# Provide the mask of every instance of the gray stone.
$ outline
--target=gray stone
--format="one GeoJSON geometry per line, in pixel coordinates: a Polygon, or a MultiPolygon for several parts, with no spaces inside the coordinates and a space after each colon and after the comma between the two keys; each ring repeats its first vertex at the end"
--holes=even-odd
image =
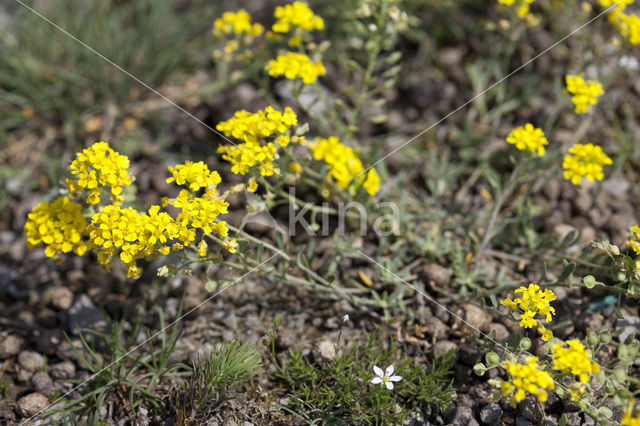
{"type": "Polygon", "coordinates": [[[57,287],[46,290],[42,296],[42,301],[45,305],[49,305],[53,307],[58,310],[65,310],[69,309],[72,305],[74,296],[72,291],[65,287],[57,287]]]}
{"type": "Polygon", "coordinates": [[[455,342],[444,340],[439,341],[434,344],[433,352],[435,357],[439,358],[443,356],[447,353],[451,351],[457,351],[458,346],[455,342]]]}
{"type": "Polygon", "coordinates": [[[18,356],[18,361],[21,366],[26,370],[33,373],[43,368],[45,363],[43,356],[36,352],[32,351],[22,351],[18,356]]]}
{"type": "Polygon", "coordinates": [[[40,393],[32,393],[21,398],[18,402],[18,408],[23,417],[28,417],[35,416],[48,407],[49,403],[48,398],[40,393]]]}
{"type": "Polygon", "coordinates": [[[38,372],[30,379],[36,391],[45,395],[49,395],[53,389],[53,382],[47,373],[43,372],[38,372]]]}
{"type": "Polygon", "coordinates": [[[13,335],[7,335],[4,339],[0,340],[0,359],[6,359],[13,356],[17,355],[24,343],[23,339],[17,336],[13,335]]]}
{"type": "Polygon", "coordinates": [[[76,368],[74,363],[70,361],[64,361],[59,363],[55,364],[50,367],[50,372],[53,377],[58,380],[62,380],[71,379],[75,378],[76,372],[76,368]]]}
{"type": "Polygon", "coordinates": [[[491,323],[488,328],[488,335],[491,336],[494,330],[496,335],[496,340],[499,342],[505,342],[509,338],[511,334],[508,330],[503,324],[499,323],[491,323]]]}
{"type": "Polygon", "coordinates": [[[478,330],[486,332],[488,328],[491,323],[492,319],[491,315],[485,310],[475,305],[469,303],[462,305],[464,313],[465,324],[466,328],[472,328],[471,332],[475,333],[477,329],[478,330]]]}
{"type": "Polygon", "coordinates": [[[455,410],[454,414],[450,421],[451,425],[456,426],[467,426],[473,418],[472,410],[470,407],[458,406],[455,410]]]}
{"type": "Polygon", "coordinates": [[[482,423],[490,425],[497,424],[500,420],[502,416],[503,412],[502,408],[497,403],[491,403],[482,408],[480,412],[480,419],[482,423]]]}
{"type": "Polygon", "coordinates": [[[640,317],[636,316],[626,316],[622,319],[617,320],[616,329],[617,330],[623,329],[619,336],[620,342],[624,342],[631,334],[635,334],[637,338],[640,334],[640,317]]]}
{"type": "Polygon", "coordinates": [[[335,346],[333,342],[328,340],[323,340],[316,343],[312,349],[313,359],[317,364],[322,365],[335,361],[336,357],[336,353],[335,346]]]}
{"type": "Polygon", "coordinates": [[[424,266],[420,272],[423,279],[426,283],[433,285],[440,288],[446,287],[450,282],[451,276],[448,270],[444,267],[440,265],[433,263],[429,263],[424,266]]]}
{"type": "Polygon", "coordinates": [[[81,294],[76,299],[72,306],[67,310],[68,322],[68,328],[71,333],[75,335],[78,331],[78,328],[103,328],[107,326],[106,320],[103,314],[94,304],[86,294],[81,294]]]}

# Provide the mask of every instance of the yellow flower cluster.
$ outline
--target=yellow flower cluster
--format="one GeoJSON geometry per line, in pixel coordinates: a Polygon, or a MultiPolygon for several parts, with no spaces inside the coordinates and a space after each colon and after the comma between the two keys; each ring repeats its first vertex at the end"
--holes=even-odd
{"type": "Polygon", "coordinates": [[[511,7],[516,7],[516,13],[519,18],[528,18],[528,22],[531,18],[536,19],[530,13],[530,6],[535,0],[498,0],[498,3],[511,7]]]}
{"type": "Polygon", "coordinates": [[[224,12],[221,18],[215,19],[212,31],[213,35],[221,40],[227,40],[222,50],[216,50],[214,53],[214,59],[224,58],[228,61],[235,59],[243,59],[248,60],[253,54],[251,49],[245,49],[241,52],[236,52],[252,43],[256,37],[261,36],[264,30],[262,25],[258,23],[252,23],[251,16],[244,10],[242,9],[235,13],[231,12],[224,12]]]}
{"type": "Polygon", "coordinates": [[[288,79],[293,80],[300,77],[305,84],[313,84],[318,76],[325,75],[326,71],[321,62],[313,62],[307,55],[293,52],[289,52],[285,55],[278,56],[276,60],[271,60],[265,67],[271,77],[277,77],[284,76],[288,79]]]}
{"type": "Polygon", "coordinates": [[[89,236],[89,246],[96,249],[99,262],[108,267],[111,263],[116,250],[120,248],[120,259],[128,266],[127,277],[136,277],[142,272],[136,264],[136,260],[156,254],[168,254],[171,250],[168,241],[176,236],[177,228],[169,213],[159,212],[160,206],[153,206],[149,209],[148,214],[140,213],[132,208],[123,208],[117,205],[108,205],[103,208],[101,212],[95,213],[88,228],[89,236]]]}
{"type": "Polygon", "coordinates": [[[636,400],[632,398],[627,405],[624,410],[624,414],[620,424],[623,426],[640,426],[640,413],[636,413],[636,400]]]}
{"type": "Polygon", "coordinates": [[[631,239],[627,242],[627,246],[631,247],[637,255],[640,255],[640,228],[637,223],[630,228],[630,230],[632,234],[632,239],[631,239]]]}
{"type": "Polygon", "coordinates": [[[524,400],[527,392],[537,397],[540,402],[546,402],[548,396],[547,391],[555,389],[555,383],[550,373],[543,370],[542,366],[538,364],[538,358],[534,356],[527,356],[525,364],[518,363],[514,360],[506,361],[501,365],[513,378],[511,382],[496,380],[491,380],[490,383],[500,387],[502,392],[502,397],[509,397],[512,405],[524,400]]]}
{"type": "Polygon", "coordinates": [[[224,154],[222,158],[232,163],[232,172],[238,174],[247,174],[251,168],[258,166],[263,176],[270,176],[274,174],[279,174],[280,170],[273,164],[273,160],[278,158],[278,146],[285,147],[291,142],[305,144],[305,137],[288,136],[289,129],[298,123],[296,114],[288,107],[281,113],[270,106],[263,111],[252,113],[243,110],[236,112],[231,119],[218,123],[216,128],[227,136],[231,136],[245,142],[234,146],[220,146],[217,151],[224,154]],[[276,136],[273,142],[264,140],[272,136],[276,136]]]}
{"type": "Polygon", "coordinates": [[[508,298],[501,301],[501,304],[506,305],[510,311],[515,311],[520,312],[521,316],[520,326],[524,328],[531,328],[536,327],[541,336],[544,341],[550,340],[553,336],[551,331],[546,329],[540,321],[535,319],[535,315],[540,315],[545,316],[546,322],[552,322],[552,315],[555,315],[555,309],[549,304],[557,298],[552,290],[546,289],[542,291],[538,285],[532,283],[527,287],[522,286],[514,292],[521,293],[521,297],[513,299],[508,298]]]}
{"type": "Polygon", "coordinates": [[[276,7],[275,12],[275,16],[277,20],[272,27],[272,31],[275,33],[288,33],[294,26],[305,31],[320,30],[324,29],[324,22],[322,18],[314,14],[307,4],[302,2],[294,2],[291,4],[276,7]]]}
{"type": "Polygon", "coordinates": [[[585,80],[581,75],[566,75],[565,80],[568,92],[572,95],[571,99],[575,106],[575,113],[580,114],[587,112],[590,107],[597,104],[597,97],[601,96],[604,92],[604,91],[600,82],[593,80],[585,80]]]}
{"type": "Polygon", "coordinates": [[[216,189],[210,189],[201,197],[197,197],[188,191],[183,189],[179,194],[171,203],[174,207],[182,209],[175,222],[182,226],[180,238],[183,243],[188,244],[192,242],[195,238],[195,229],[201,229],[207,234],[216,233],[225,238],[229,232],[225,221],[215,222],[219,215],[228,213],[228,203],[219,197],[216,189]]]}
{"type": "MultiPolygon", "coordinates": [[[[163,199],[163,206],[171,204],[181,211],[175,219],[166,212],[160,212],[160,206],[152,206],[145,214],[130,207],[122,208],[120,194],[122,186],[132,183],[127,171],[129,158],[114,151],[105,142],[98,142],[78,155],[71,165],[71,172],[75,179],[68,179],[67,184],[70,193],[75,196],[85,188],[92,191],[87,201],[92,204],[100,204],[100,188],[108,185],[111,189],[113,204],[93,207],[94,213],[88,225],[84,217],[82,204],[70,201],[69,197],[62,197],[50,203],[44,202],[35,207],[29,214],[24,228],[30,249],[46,245],[45,254],[51,258],[61,253],[73,252],[81,256],[89,249],[95,250],[99,262],[108,268],[117,256],[128,266],[127,277],[137,277],[141,271],[135,261],[149,257],[169,254],[172,250],[181,250],[195,241],[197,231],[202,230],[205,235],[215,233],[222,237],[221,245],[234,254],[238,245],[235,240],[227,240],[228,228],[225,221],[217,221],[218,216],[228,212],[228,205],[218,193],[216,186],[221,180],[218,173],[210,170],[203,162],[194,163],[190,162],[168,168],[172,175],[167,181],[187,186],[190,190],[182,190],[175,200],[163,199]],[[200,198],[192,193],[204,188],[204,193],[200,198]]],[[[206,243],[200,243],[197,247],[198,254],[206,253],[206,243]]]]}
{"type": "Polygon", "coordinates": [[[561,344],[557,343],[553,345],[553,369],[562,372],[569,372],[574,375],[578,376],[581,383],[588,383],[590,379],[588,374],[597,374],[600,370],[599,365],[595,362],[591,362],[592,355],[588,352],[583,344],[579,340],[575,339],[564,342],[569,346],[565,347],[561,344]]]}
{"type": "Polygon", "coordinates": [[[315,160],[324,161],[329,167],[328,178],[334,181],[341,189],[345,189],[349,188],[353,195],[362,186],[369,195],[373,196],[377,193],[380,187],[380,178],[376,171],[372,168],[367,172],[366,176],[361,174],[364,170],[363,164],[353,149],[342,144],[337,137],[332,136],[327,139],[316,139],[311,147],[312,154],[315,160]]]}
{"type": "Polygon", "coordinates": [[[617,5],[609,14],[608,19],[619,32],[623,38],[627,39],[632,45],[640,44],[640,15],[624,13],[627,6],[634,3],[634,0],[600,0],[599,2],[601,6],[608,8],[614,5],[617,5]]]}
{"type": "Polygon", "coordinates": [[[101,187],[109,187],[112,201],[117,204],[123,203],[124,198],[121,194],[123,187],[131,184],[131,179],[128,173],[129,161],[127,157],[116,152],[105,142],[99,142],[77,154],[77,158],[70,165],[72,179],[66,179],[67,190],[75,198],[85,189],[90,191],[86,201],[91,204],[98,204],[100,201],[101,187]]]}
{"type": "Polygon", "coordinates": [[[178,185],[183,185],[188,186],[191,191],[197,191],[201,188],[207,188],[219,184],[221,181],[220,175],[215,171],[211,172],[206,164],[202,161],[195,163],[188,161],[183,164],[168,168],[169,172],[171,172],[173,177],[167,178],[165,182],[170,183],[174,182],[178,185]]]}
{"type": "Polygon", "coordinates": [[[252,23],[251,17],[247,11],[242,9],[235,13],[231,12],[226,12],[219,18],[215,20],[212,31],[215,36],[221,39],[224,39],[226,35],[234,34],[239,35],[245,34],[251,36],[260,36],[263,32],[263,28],[261,24],[257,23],[252,23]]]}
{"type": "Polygon", "coordinates": [[[28,215],[24,230],[27,236],[27,241],[30,249],[37,248],[46,245],[45,254],[49,257],[54,257],[60,252],[64,253],[73,252],[81,257],[86,252],[87,246],[82,238],[86,233],[87,223],[82,214],[82,205],[73,202],[67,197],[62,197],[50,202],[43,202],[36,206],[28,215]]]}
{"type": "Polygon", "coordinates": [[[537,152],[538,156],[543,156],[545,153],[544,145],[548,145],[548,142],[541,128],[535,128],[532,124],[528,123],[525,126],[516,128],[510,133],[506,139],[507,142],[515,145],[517,149],[531,153],[537,152]]]}
{"type": "Polygon", "coordinates": [[[585,144],[576,144],[569,149],[569,153],[565,156],[563,161],[564,175],[565,179],[570,180],[573,184],[578,185],[582,182],[582,178],[585,177],[590,181],[597,180],[602,180],[604,176],[603,169],[604,166],[612,164],[612,160],[603,152],[601,147],[590,143],[585,144]]]}

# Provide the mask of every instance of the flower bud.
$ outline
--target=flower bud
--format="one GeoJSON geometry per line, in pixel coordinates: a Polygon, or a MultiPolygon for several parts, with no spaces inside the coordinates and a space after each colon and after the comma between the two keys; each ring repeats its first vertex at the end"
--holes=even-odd
{"type": "Polygon", "coordinates": [[[612,338],[612,337],[611,333],[607,332],[602,332],[599,337],[600,343],[604,344],[608,344],[611,342],[612,338]]]}
{"type": "Polygon", "coordinates": [[[528,350],[531,346],[531,344],[532,344],[530,339],[526,337],[525,337],[521,339],[519,343],[520,348],[524,350],[528,350]]]}
{"type": "Polygon", "coordinates": [[[592,332],[589,332],[586,337],[586,341],[589,346],[595,346],[600,341],[599,336],[592,332]]]}
{"type": "Polygon", "coordinates": [[[474,373],[478,376],[482,376],[486,373],[487,369],[484,364],[480,363],[478,363],[474,365],[473,369],[474,373]]]}
{"type": "Polygon", "coordinates": [[[485,356],[485,359],[488,365],[491,366],[497,366],[500,362],[500,357],[496,352],[490,351],[492,352],[488,352],[485,356]]]}
{"type": "Polygon", "coordinates": [[[591,275],[588,275],[583,278],[583,284],[589,289],[595,287],[596,283],[595,277],[591,275]]]}

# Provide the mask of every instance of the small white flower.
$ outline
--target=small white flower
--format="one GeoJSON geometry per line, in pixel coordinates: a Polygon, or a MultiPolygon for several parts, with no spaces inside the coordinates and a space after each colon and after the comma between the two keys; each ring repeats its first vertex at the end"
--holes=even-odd
{"type": "Polygon", "coordinates": [[[403,379],[401,376],[393,375],[394,371],[394,365],[389,365],[383,373],[382,369],[377,366],[372,367],[376,376],[371,381],[372,384],[385,384],[386,388],[390,390],[394,388],[394,384],[391,382],[397,382],[403,379]]]}
{"type": "Polygon", "coordinates": [[[350,318],[348,314],[345,314],[342,319],[343,323],[344,323],[348,322],[350,318]]]}

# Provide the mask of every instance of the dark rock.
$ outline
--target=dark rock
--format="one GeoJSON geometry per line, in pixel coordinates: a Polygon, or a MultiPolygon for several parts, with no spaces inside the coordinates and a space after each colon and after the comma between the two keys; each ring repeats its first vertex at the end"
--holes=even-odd
{"type": "Polygon", "coordinates": [[[518,426],[532,426],[532,423],[524,418],[520,416],[519,415],[516,419],[515,425],[518,426]]]}
{"type": "Polygon", "coordinates": [[[532,423],[538,423],[542,421],[544,417],[544,412],[542,404],[536,398],[529,395],[518,405],[518,409],[521,416],[532,423]]]}
{"type": "Polygon", "coordinates": [[[44,328],[51,329],[58,327],[59,323],[59,318],[57,313],[51,309],[44,307],[46,308],[39,309],[37,313],[35,318],[37,323],[44,328]]]}
{"type": "Polygon", "coordinates": [[[15,414],[12,410],[6,409],[0,409],[0,419],[5,420],[14,420],[16,419],[16,415],[15,414]]]}
{"type": "Polygon", "coordinates": [[[27,417],[35,416],[47,408],[49,404],[49,400],[46,396],[39,393],[32,393],[21,398],[18,402],[18,409],[22,416],[27,417]]]}
{"type": "Polygon", "coordinates": [[[103,328],[107,326],[106,320],[103,314],[94,304],[86,294],[81,294],[76,299],[72,306],[67,310],[68,322],[68,328],[71,333],[75,335],[78,331],[78,328],[103,328]]]}
{"type": "Polygon", "coordinates": [[[49,331],[45,331],[36,337],[34,342],[36,347],[37,351],[45,355],[50,356],[55,354],[58,347],[65,339],[61,331],[59,330],[51,330],[49,331]]]}
{"type": "Polygon", "coordinates": [[[491,403],[482,408],[480,412],[480,419],[482,423],[490,425],[497,424],[500,420],[502,416],[503,410],[497,403],[491,403]]]}
{"type": "Polygon", "coordinates": [[[32,351],[22,351],[18,356],[18,361],[21,366],[26,370],[33,373],[43,368],[44,366],[44,358],[39,353],[32,351]]]}

